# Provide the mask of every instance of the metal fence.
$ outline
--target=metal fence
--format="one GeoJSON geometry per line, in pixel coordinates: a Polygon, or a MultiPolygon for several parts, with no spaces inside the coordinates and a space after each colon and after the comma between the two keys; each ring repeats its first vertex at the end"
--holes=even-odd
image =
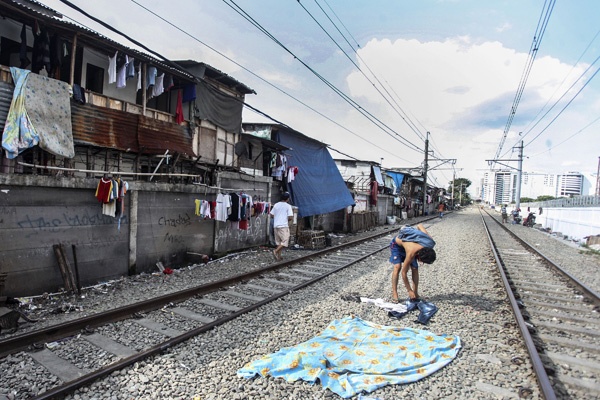
{"type": "Polygon", "coordinates": [[[587,196],[577,196],[570,198],[563,198],[539,202],[523,203],[521,204],[521,208],[528,207],[534,208],[563,207],[600,207],[600,196],[587,196]]]}

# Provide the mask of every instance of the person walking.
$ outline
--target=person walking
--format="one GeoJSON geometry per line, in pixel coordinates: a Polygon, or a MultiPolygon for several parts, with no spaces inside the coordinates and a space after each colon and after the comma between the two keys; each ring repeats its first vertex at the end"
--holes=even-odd
{"type": "Polygon", "coordinates": [[[419,276],[418,267],[419,269],[418,261],[429,264],[433,263],[437,257],[434,248],[435,242],[421,223],[415,227],[407,226],[402,227],[399,232],[390,243],[390,250],[391,252],[390,261],[393,265],[392,282],[392,301],[398,301],[398,282],[400,273],[410,299],[414,300],[419,298],[418,292],[419,276]],[[408,279],[408,272],[410,266],[413,285],[411,285],[408,279]]]}
{"type": "Polygon", "coordinates": [[[438,206],[439,218],[442,218],[444,213],[445,207],[444,203],[442,202],[440,202],[438,206]]]}
{"type": "Polygon", "coordinates": [[[505,204],[503,204],[501,208],[501,212],[502,220],[503,223],[507,223],[508,216],[507,215],[507,208],[505,204]]]}
{"type": "Polygon", "coordinates": [[[282,195],[281,200],[273,206],[270,212],[270,216],[273,217],[274,223],[274,229],[275,243],[277,247],[273,250],[273,254],[276,261],[281,261],[282,257],[281,253],[284,247],[289,245],[290,234],[289,225],[293,218],[293,211],[289,201],[290,196],[288,192],[284,192],[282,195]]]}

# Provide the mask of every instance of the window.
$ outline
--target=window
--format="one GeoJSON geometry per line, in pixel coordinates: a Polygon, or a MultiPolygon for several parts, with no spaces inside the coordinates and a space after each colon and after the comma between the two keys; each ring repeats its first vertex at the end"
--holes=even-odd
{"type": "Polygon", "coordinates": [[[104,69],[88,63],[86,69],[86,84],[85,86],[86,90],[101,94],[103,93],[104,69]]]}

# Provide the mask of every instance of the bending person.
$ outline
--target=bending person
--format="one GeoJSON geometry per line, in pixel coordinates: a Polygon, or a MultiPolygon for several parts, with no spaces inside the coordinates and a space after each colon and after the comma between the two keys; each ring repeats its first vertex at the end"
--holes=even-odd
{"type": "Polygon", "coordinates": [[[418,261],[429,264],[433,263],[436,258],[436,254],[433,249],[435,242],[428,233],[422,224],[418,224],[416,227],[406,226],[401,228],[397,236],[391,241],[390,246],[391,255],[390,260],[394,267],[392,275],[392,301],[398,301],[398,278],[401,272],[402,279],[408,293],[410,299],[419,299],[418,286],[419,282],[418,261]],[[412,287],[408,279],[408,271],[410,267],[412,279],[412,287]]]}

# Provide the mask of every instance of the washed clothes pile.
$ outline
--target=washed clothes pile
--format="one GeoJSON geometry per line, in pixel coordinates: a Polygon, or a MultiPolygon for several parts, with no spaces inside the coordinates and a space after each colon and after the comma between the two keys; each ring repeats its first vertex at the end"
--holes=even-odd
{"type": "Polygon", "coordinates": [[[399,319],[403,317],[410,312],[418,309],[420,312],[416,321],[424,325],[428,323],[430,319],[439,309],[432,303],[427,302],[420,299],[408,299],[405,303],[406,307],[406,311],[402,312],[402,311],[389,310],[388,315],[391,317],[399,319]]]}

